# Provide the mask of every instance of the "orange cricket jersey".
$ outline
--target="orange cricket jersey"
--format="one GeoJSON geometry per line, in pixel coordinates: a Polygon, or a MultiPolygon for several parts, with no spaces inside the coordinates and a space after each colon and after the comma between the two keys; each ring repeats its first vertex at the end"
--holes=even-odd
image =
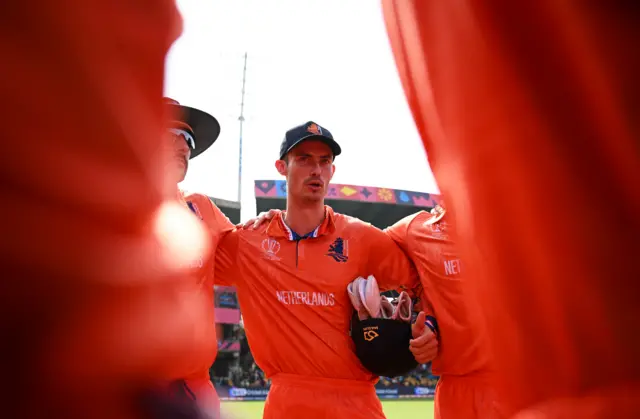
{"type": "Polygon", "coordinates": [[[637,299],[640,270],[637,260],[640,202],[640,155],[638,151],[638,112],[640,57],[637,5],[626,2],[563,1],[512,2],[383,0],[386,25],[405,93],[440,187],[456,215],[459,248],[467,266],[474,270],[473,297],[487,330],[487,350],[495,367],[496,386],[510,413],[530,407],[530,413],[519,418],[626,418],[639,416],[640,340],[636,338],[640,315],[637,299]]]}
{"type": "MultiPolygon", "coordinates": [[[[38,0],[5,3],[0,18],[0,56],[7,57],[0,69],[0,88],[3,98],[0,114],[5,150],[0,155],[1,187],[3,231],[0,247],[3,273],[0,322],[7,354],[2,361],[3,373],[14,378],[2,391],[3,417],[42,418],[139,418],[135,404],[138,390],[171,378],[176,359],[188,358],[200,343],[189,331],[190,324],[201,315],[201,302],[184,279],[185,270],[176,267],[189,258],[184,253],[165,258],[167,245],[157,230],[158,210],[175,205],[175,186],[165,176],[166,158],[161,141],[164,129],[162,94],[165,54],[181,30],[181,21],[174,1],[126,2],[99,0],[38,0]]],[[[189,215],[185,210],[176,224],[184,224],[189,215]]]]}
{"type": "Polygon", "coordinates": [[[254,230],[237,229],[225,236],[219,244],[215,263],[216,282],[236,286],[247,336],[255,361],[269,378],[278,373],[376,382],[377,378],[365,370],[356,356],[350,336],[350,319],[353,309],[346,290],[348,284],[357,277],[372,274],[377,278],[381,289],[395,288],[401,285],[417,286],[417,277],[411,263],[398,246],[380,230],[358,219],[336,213],[327,205],[325,219],[319,227],[305,238],[300,238],[285,225],[282,213],[277,214],[271,221],[254,230]]]}
{"type": "MultiPolygon", "coordinates": [[[[213,363],[218,352],[215,324],[214,291],[214,274],[213,265],[215,258],[211,256],[207,259],[199,258],[192,267],[196,273],[195,277],[200,281],[198,285],[204,299],[211,302],[206,307],[206,321],[201,324],[194,324],[194,333],[203,333],[206,337],[206,344],[196,348],[197,352],[191,359],[191,363],[185,371],[183,378],[188,379],[200,379],[209,380],[209,369],[213,363]]],[[[224,214],[208,197],[201,194],[180,192],[181,201],[204,223],[210,234],[211,242],[211,252],[215,255],[217,246],[224,232],[232,230],[234,226],[224,214]]]]}
{"type": "Polygon", "coordinates": [[[465,271],[466,266],[462,263],[456,246],[452,238],[455,234],[446,214],[442,217],[423,211],[406,217],[384,231],[408,254],[415,265],[419,275],[423,291],[420,297],[428,303],[438,321],[439,331],[439,355],[432,361],[433,372],[437,375],[462,375],[486,372],[489,368],[489,358],[481,343],[482,335],[480,324],[470,313],[466,304],[464,286],[465,271]]]}

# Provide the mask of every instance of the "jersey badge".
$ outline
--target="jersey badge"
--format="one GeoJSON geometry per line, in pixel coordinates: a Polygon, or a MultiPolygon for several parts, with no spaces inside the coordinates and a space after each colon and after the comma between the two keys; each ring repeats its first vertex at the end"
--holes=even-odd
{"type": "Polygon", "coordinates": [[[267,238],[262,241],[261,247],[263,251],[263,255],[266,259],[273,260],[280,260],[280,257],[277,256],[277,254],[280,250],[281,245],[278,241],[272,238],[267,238]]]}
{"type": "Polygon", "coordinates": [[[348,241],[342,239],[342,238],[338,237],[329,247],[328,252],[326,255],[331,257],[337,262],[347,262],[348,258],[348,241]]]}

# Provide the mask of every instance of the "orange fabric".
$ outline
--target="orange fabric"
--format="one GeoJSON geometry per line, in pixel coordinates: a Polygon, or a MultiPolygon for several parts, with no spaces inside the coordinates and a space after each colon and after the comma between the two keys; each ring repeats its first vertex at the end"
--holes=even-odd
{"type": "Polygon", "coordinates": [[[485,342],[486,334],[482,324],[465,302],[467,295],[465,288],[469,279],[466,270],[466,264],[461,261],[459,253],[453,239],[457,235],[449,212],[432,214],[422,211],[404,218],[384,231],[406,252],[416,266],[422,287],[421,300],[426,301],[439,323],[439,344],[438,355],[432,362],[432,372],[440,378],[435,399],[436,419],[499,418],[497,397],[489,379],[491,367],[485,342]]]}
{"type": "Polygon", "coordinates": [[[455,232],[448,213],[438,220],[438,216],[422,211],[404,218],[384,231],[406,252],[416,266],[422,287],[421,300],[426,300],[439,324],[439,343],[438,356],[431,362],[434,375],[465,375],[475,373],[487,374],[489,370],[489,358],[482,341],[484,337],[483,326],[464,304],[465,299],[466,267],[462,261],[453,240],[455,232]]]}
{"type": "MultiPolygon", "coordinates": [[[[559,406],[562,399],[599,398],[601,406],[582,410],[581,418],[610,417],[602,407],[609,405],[625,418],[639,415],[638,403],[619,407],[611,390],[628,391],[640,383],[640,339],[635,338],[640,314],[636,299],[640,267],[636,262],[637,237],[640,231],[640,164],[637,109],[640,64],[639,31],[636,9],[624,2],[595,2],[573,1],[500,2],[416,0],[383,0],[385,19],[401,80],[439,186],[456,216],[461,254],[467,271],[475,272],[468,302],[477,304],[477,315],[487,324],[487,352],[492,355],[500,397],[508,403],[508,414],[532,406],[559,406]],[[606,202],[597,199],[598,193],[606,197],[606,202]]],[[[569,402],[554,412],[554,417],[576,418],[569,402]]]]}
{"type": "Polygon", "coordinates": [[[583,394],[575,397],[563,397],[547,401],[519,413],[512,419],[563,419],[568,417],[581,418],[638,418],[637,413],[640,409],[640,387],[626,384],[619,386],[612,386],[606,389],[600,389],[596,392],[583,394]]]}
{"type": "Polygon", "coordinates": [[[198,405],[201,410],[213,418],[219,418],[220,412],[220,401],[215,388],[208,375],[208,370],[207,372],[207,376],[199,379],[195,378],[185,380],[185,383],[190,391],[192,392],[198,405]]]}
{"type": "Polygon", "coordinates": [[[439,378],[435,394],[434,419],[502,419],[506,417],[502,407],[497,401],[497,395],[485,377],[480,377],[469,375],[464,376],[444,375],[439,378]]]}
{"type": "MultiPolygon", "coordinates": [[[[208,411],[219,412],[219,401],[214,387],[210,380],[209,370],[215,360],[218,350],[216,332],[214,298],[214,270],[213,266],[214,258],[206,259],[200,257],[192,267],[203,299],[209,302],[206,306],[206,314],[201,324],[193,324],[193,331],[194,335],[200,334],[206,336],[206,342],[193,350],[193,354],[190,358],[190,364],[186,366],[181,375],[185,380],[188,387],[194,394],[199,406],[208,411]]],[[[233,229],[234,225],[230,221],[214,203],[205,195],[194,193],[180,193],[180,199],[204,224],[210,233],[212,254],[215,254],[218,243],[224,233],[233,229]]]]}
{"type": "MultiPolygon", "coordinates": [[[[139,418],[133,402],[138,390],[164,380],[176,378],[176,371],[201,343],[201,336],[192,335],[190,323],[204,320],[205,305],[191,281],[186,281],[182,255],[166,257],[162,236],[154,229],[157,212],[165,202],[175,201],[175,185],[165,179],[166,156],[160,141],[166,125],[163,115],[162,94],[165,54],[180,30],[181,21],[173,1],[161,0],[143,2],[86,0],[41,1],[4,3],[0,19],[0,89],[2,96],[0,115],[3,142],[12,146],[0,155],[3,232],[0,241],[0,257],[3,275],[0,296],[0,327],[5,350],[1,370],[12,382],[1,391],[2,417],[25,418],[139,418]]],[[[191,217],[185,209],[177,219],[191,217]]]]}
{"type": "Polygon", "coordinates": [[[356,419],[385,419],[382,405],[375,391],[375,387],[367,382],[348,380],[331,379],[278,373],[272,377],[272,383],[265,406],[263,419],[333,418],[356,419]]]}
{"type": "MultiPolygon", "coordinates": [[[[347,285],[357,277],[372,274],[377,278],[381,288],[394,288],[403,284],[412,287],[417,286],[417,278],[410,262],[397,245],[380,230],[357,219],[333,212],[332,208],[326,207],[325,221],[316,231],[315,237],[293,241],[291,233],[284,224],[281,213],[255,230],[235,230],[224,237],[217,248],[215,269],[217,284],[234,285],[237,290],[247,337],[255,361],[269,378],[280,373],[368,382],[372,390],[377,378],[363,368],[354,352],[353,343],[349,335],[350,319],[353,309],[346,290],[347,285]]],[[[270,405],[287,402],[278,398],[279,392],[269,394],[270,405]]],[[[346,413],[336,418],[349,417],[346,413]]],[[[327,416],[307,416],[311,418],[327,416]]]]}

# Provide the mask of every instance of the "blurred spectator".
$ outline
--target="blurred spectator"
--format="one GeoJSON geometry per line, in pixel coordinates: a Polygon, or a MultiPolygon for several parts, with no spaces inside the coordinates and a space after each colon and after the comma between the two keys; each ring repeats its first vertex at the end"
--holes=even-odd
{"type": "MultiPolygon", "coordinates": [[[[215,378],[215,383],[219,385],[225,385],[231,387],[256,388],[270,387],[270,381],[266,379],[263,372],[255,363],[250,353],[236,365],[229,368],[229,377],[224,378],[220,377],[215,378]]],[[[387,377],[380,377],[380,384],[386,387],[399,385],[408,386],[415,386],[435,388],[438,378],[431,373],[431,364],[423,364],[418,367],[408,375],[395,377],[391,378],[387,377]]]]}
{"type": "Polygon", "coordinates": [[[431,373],[431,364],[422,364],[409,374],[405,376],[391,377],[380,377],[380,383],[384,386],[404,385],[405,386],[417,386],[434,388],[437,382],[437,377],[431,373]]]}
{"type": "MultiPolygon", "coordinates": [[[[263,372],[256,364],[250,351],[243,327],[238,327],[234,332],[235,338],[240,342],[240,350],[236,361],[229,365],[227,377],[211,377],[214,384],[221,386],[251,388],[264,388],[270,386],[270,380],[266,379],[263,372]]],[[[387,387],[396,386],[418,386],[422,387],[435,388],[438,378],[431,373],[431,363],[420,365],[408,375],[390,378],[388,377],[380,377],[379,385],[387,387]]]]}
{"type": "Polygon", "coordinates": [[[230,366],[229,371],[229,377],[213,377],[214,384],[232,387],[267,387],[267,382],[261,370],[253,363],[247,368],[243,368],[243,366],[239,364],[239,365],[230,366]]]}

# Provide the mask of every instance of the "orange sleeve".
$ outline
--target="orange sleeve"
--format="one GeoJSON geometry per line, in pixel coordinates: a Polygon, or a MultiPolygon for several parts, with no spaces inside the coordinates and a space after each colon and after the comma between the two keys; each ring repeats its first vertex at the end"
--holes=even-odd
{"type": "Polygon", "coordinates": [[[419,284],[417,273],[412,263],[399,246],[395,243],[393,239],[376,227],[370,226],[366,231],[361,243],[369,243],[367,259],[367,273],[375,276],[381,291],[405,288],[408,290],[415,289],[419,284]]]}
{"type": "Polygon", "coordinates": [[[383,0],[384,17],[402,83],[437,182],[456,218],[458,248],[474,278],[468,282],[466,303],[487,326],[485,350],[494,361],[496,385],[511,415],[521,409],[530,408],[539,414],[521,417],[584,418],[639,417],[639,406],[619,402],[636,395],[640,374],[637,367],[640,342],[632,331],[637,330],[640,308],[637,301],[640,273],[637,257],[640,204],[640,155],[638,151],[638,119],[640,56],[637,40],[640,36],[637,8],[625,2],[606,2],[541,0],[533,2],[500,1],[383,0]],[[606,379],[594,373],[594,358],[606,379]]]}
{"type": "Polygon", "coordinates": [[[233,230],[235,227],[228,218],[209,197],[201,194],[192,194],[184,198],[188,201],[193,200],[198,206],[197,211],[200,213],[196,215],[200,215],[207,226],[211,234],[214,235],[221,234],[233,230]]]}
{"type": "Polygon", "coordinates": [[[410,254],[409,251],[409,233],[411,224],[419,213],[408,216],[400,220],[391,226],[386,228],[384,231],[406,254],[410,254]]]}
{"type": "Polygon", "coordinates": [[[224,233],[217,247],[214,271],[215,285],[235,286],[241,278],[238,260],[238,249],[240,238],[239,236],[240,230],[235,229],[224,233]]]}
{"type": "MultiPolygon", "coordinates": [[[[413,262],[413,250],[411,244],[411,228],[415,220],[422,215],[427,213],[421,211],[404,218],[384,230],[384,233],[388,235],[403,251],[413,262]]],[[[418,278],[418,284],[413,288],[407,290],[413,298],[418,298],[420,302],[420,309],[426,313],[428,325],[436,333],[438,333],[438,323],[434,316],[434,312],[433,305],[428,297],[427,290],[431,288],[429,282],[432,279],[426,273],[418,278]]]]}
{"type": "Polygon", "coordinates": [[[230,220],[222,211],[219,207],[218,207],[209,199],[210,205],[211,205],[216,217],[218,229],[219,232],[227,232],[233,230],[235,226],[230,220]]]}
{"type": "MultiPolygon", "coordinates": [[[[192,211],[195,211],[197,216],[200,216],[207,227],[211,238],[212,244],[211,252],[216,255],[218,251],[221,239],[229,232],[233,230],[235,227],[228,218],[209,197],[201,194],[192,194],[184,198],[186,201],[196,203],[195,207],[192,206],[192,211]]],[[[207,276],[206,281],[211,285],[225,285],[220,282],[224,280],[221,274],[216,281],[215,268],[207,276]]]]}
{"type": "Polygon", "coordinates": [[[208,204],[211,209],[214,216],[215,222],[216,233],[222,233],[227,232],[232,230],[236,227],[230,220],[222,211],[212,200],[205,196],[202,197],[207,199],[208,204]]]}
{"type": "MultiPolygon", "coordinates": [[[[0,297],[0,328],[11,348],[6,374],[17,377],[22,385],[13,387],[10,404],[5,406],[9,416],[81,418],[133,418],[134,393],[153,382],[170,379],[175,359],[188,355],[202,343],[189,334],[192,322],[206,319],[197,291],[181,280],[184,272],[166,258],[158,222],[158,211],[175,198],[175,187],[165,177],[166,156],[160,141],[165,128],[162,97],[165,55],[179,33],[181,21],[173,1],[155,0],[144,3],[103,0],[37,0],[4,3],[0,21],[0,56],[5,58],[0,69],[0,125],[3,137],[0,169],[2,205],[3,233],[0,239],[3,281],[0,297]]],[[[190,214],[172,202],[176,218],[190,214]]]]}

